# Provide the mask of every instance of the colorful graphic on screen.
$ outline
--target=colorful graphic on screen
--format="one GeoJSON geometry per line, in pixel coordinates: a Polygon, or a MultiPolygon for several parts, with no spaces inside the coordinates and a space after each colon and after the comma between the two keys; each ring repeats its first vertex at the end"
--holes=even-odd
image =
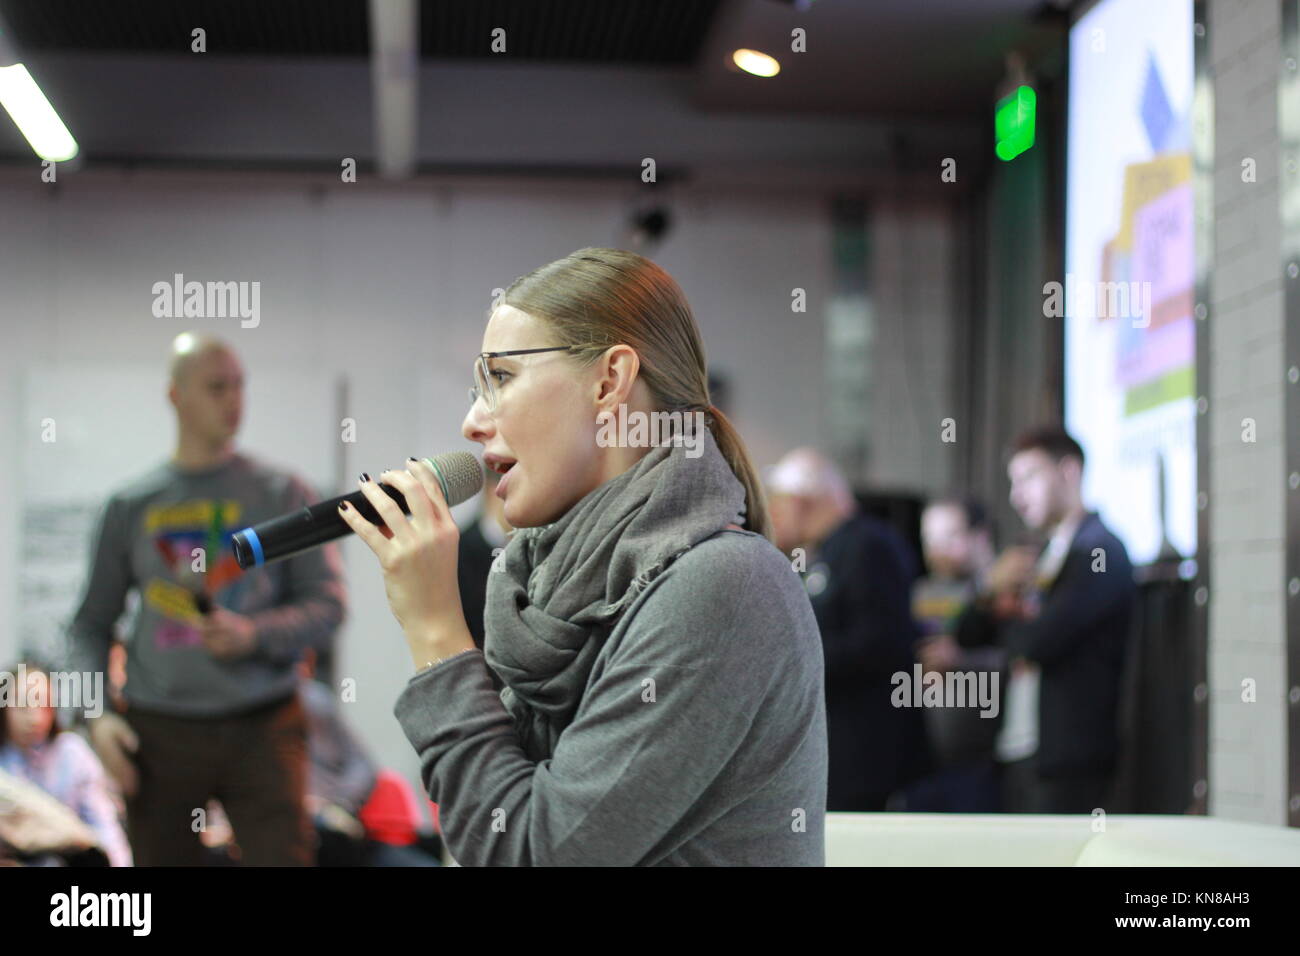
{"type": "Polygon", "coordinates": [[[1196,553],[1194,238],[1191,149],[1193,73],[1193,0],[1103,0],[1073,26],[1070,37],[1066,278],[1063,293],[1066,328],[1066,425],[1087,451],[1084,498],[1122,538],[1136,564],[1196,553]]]}

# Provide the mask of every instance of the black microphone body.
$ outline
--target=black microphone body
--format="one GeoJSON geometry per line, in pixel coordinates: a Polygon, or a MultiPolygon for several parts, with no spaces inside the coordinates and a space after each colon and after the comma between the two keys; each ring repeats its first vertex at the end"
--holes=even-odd
{"type": "MultiPolygon", "coordinates": [[[[232,535],[232,547],[239,566],[246,569],[286,558],[352,533],[352,529],[338,511],[339,504],[345,501],[372,524],[383,525],[384,521],[362,490],[308,505],[298,510],[263,522],[232,535]]],[[[454,507],[478,493],[483,483],[482,467],[472,454],[458,452],[422,459],[433,467],[449,507],[454,507]]],[[[376,483],[406,515],[411,514],[403,493],[387,483],[376,483]]]]}

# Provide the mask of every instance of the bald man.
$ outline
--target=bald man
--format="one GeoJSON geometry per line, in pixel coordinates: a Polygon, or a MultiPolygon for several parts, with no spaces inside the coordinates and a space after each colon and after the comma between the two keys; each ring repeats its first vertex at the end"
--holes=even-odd
{"type": "Polygon", "coordinates": [[[335,543],[246,573],[237,566],[230,545],[232,532],[318,500],[303,480],[233,450],[243,411],[243,370],[232,348],[217,339],[185,332],[173,341],[167,396],[177,418],[177,442],[171,458],[112,495],[99,516],[85,593],[68,632],[78,670],[104,671],[114,629],[130,590],[139,592],[140,606],[125,641],[127,658],[123,713],[107,712],[90,723],[91,741],[126,796],[128,833],[137,865],[194,865],[202,860],[203,809],[211,797],[221,802],[235,832],[243,863],[254,865],[312,865],[315,837],[303,803],[307,770],[306,719],[297,691],[296,662],[306,647],[328,656],[347,602],[335,543]]]}
{"type": "Polygon", "coordinates": [[[877,811],[886,809],[890,796],[928,769],[929,753],[921,711],[892,707],[893,673],[911,671],[917,631],[910,614],[910,590],[917,573],[916,559],[902,538],[888,525],[862,512],[846,481],[834,464],[812,448],[799,448],[787,454],[768,474],[769,505],[777,547],[796,559],[795,548],[802,549],[805,585],[818,622],[823,644],[829,753],[827,811],[877,811]]]}

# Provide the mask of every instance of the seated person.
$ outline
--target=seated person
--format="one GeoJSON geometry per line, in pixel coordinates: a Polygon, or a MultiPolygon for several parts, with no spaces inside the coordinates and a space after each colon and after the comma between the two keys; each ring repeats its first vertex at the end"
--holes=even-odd
{"type": "Polygon", "coordinates": [[[99,838],[73,811],[35,784],[0,769],[0,865],[56,866],[61,864],[81,866],[108,866],[107,858],[99,847],[99,838]]]}
{"type": "Polygon", "coordinates": [[[97,756],[82,736],[58,729],[48,667],[30,658],[0,674],[0,680],[8,685],[0,695],[0,769],[34,784],[72,810],[94,833],[111,866],[132,866],[132,855],[122,826],[118,796],[97,756]]]}
{"type": "Polygon", "coordinates": [[[376,766],[339,716],[336,696],[329,687],[312,678],[315,660],[309,648],[300,662],[300,694],[308,720],[309,777],[306,798],[319,838],[317,866],[439,866],[441,861],[416,846],[400,846],[374,839],[361,820],[362,809],[371,799],[378,776],[376,766]]]}
{"type": "MultiPolygon", "coordinates": [[[[914,584],[912,612],[923,637],[917,655],[926,672],[954,671],[979,676],[983,669],[973,657],[961,654],[954,640],[955,625],[962,611],[986,585],[993,559],[991,531],[984,508],[974,500],[954,497],[935,500],[924,509],[921,521],[923,553],[928,573],[914,584]]],[[[999,723],[1001,673],[993,692],[999,699],[991,714],[971,701],[970,706],[929,708],[923,712],[937,765],[933,773],[909,786],[904,807],[909,811],[995,812],[1001,808],[993,745],[999,723]]]]}

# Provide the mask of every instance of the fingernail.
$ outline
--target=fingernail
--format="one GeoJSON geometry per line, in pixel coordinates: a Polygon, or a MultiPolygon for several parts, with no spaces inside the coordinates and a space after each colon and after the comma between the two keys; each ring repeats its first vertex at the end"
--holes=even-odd
{"type": "Polygon", "coordinates": [[[360,476],[360,482],[370,482],[371,478],[368,473],[363,472],[360,476]]]}
{"type": "Polygon", "coordinates": [[[338,506],[340,510],[346,511],[349,507],[349,503],[346,501],[341,501],[338,506]]]}
{"type": "Polygon", "coordinates": [[[413,456],[409,456],[407,460],[413,462],[418,462],[418,459],[413,456]]]}

